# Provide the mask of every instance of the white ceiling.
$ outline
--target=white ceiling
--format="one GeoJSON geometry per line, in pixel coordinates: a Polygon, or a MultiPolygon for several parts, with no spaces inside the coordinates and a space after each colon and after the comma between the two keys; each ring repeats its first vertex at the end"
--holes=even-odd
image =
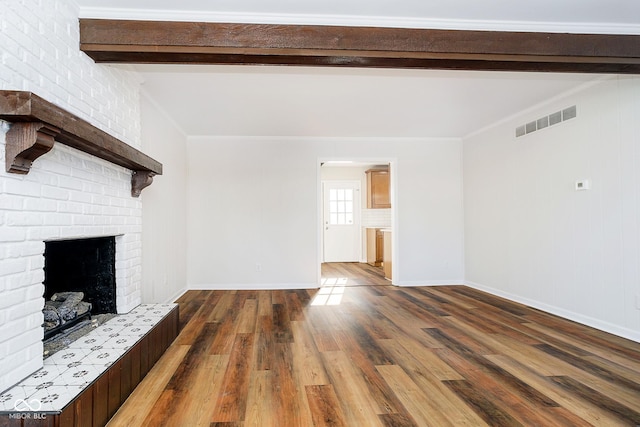
{"type": "Polygon", "coordinates": [[[353,69],[324,68],[174,65],[170,66],[146,65],[136,67],[142,74],[144,91],[163,108],[188,135],[355,137],[461,137],[594,78],[590,75],[407,70],[353,69]]]}
{"type": "MultiPolygon", "coordinates": [[[[142,76],[144,91],[189,135],[348,137],[461,137],[599,77],[595,75],[449,71],[334,68],[178,65],[137,65],[133,67],[142,76]]],[[[81,17],[229,22],[366,25],[407,27],[640,34],[640,0],[537,0],[533,2],[506,0],[304,0],[181,0],[76,0],[81,9],[81,17]]]]}

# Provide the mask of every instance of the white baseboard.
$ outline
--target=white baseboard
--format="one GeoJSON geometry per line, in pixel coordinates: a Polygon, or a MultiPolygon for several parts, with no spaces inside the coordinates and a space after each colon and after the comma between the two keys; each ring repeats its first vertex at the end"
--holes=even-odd
{"type": "Polygon", "coordinates": [[[188,290],[284,290],[307,289],[314,289],[319,287],[319,285],[315,283],[262,283],[260,284],[202,284],[192,285],[188,287],[188,290]]]}
{"type": "Polygon", "coordinates": [[[484,285],[470,281],[463,281],[467,286],[520,303],[561,317],[597,329],[640,343],[640,332],[626,328],[597,319],[577,313],[558,307],[506,292],[484,285]]]}
{"type": "Polygon", "coordinates": [[[439,280],[417,281],[403,281],[398,283],[394,283],[394,285],[402,287],[410,287],[433,286],[458,285],[465,284],[464,280],[460,279],[461,280],[439,280]]]}

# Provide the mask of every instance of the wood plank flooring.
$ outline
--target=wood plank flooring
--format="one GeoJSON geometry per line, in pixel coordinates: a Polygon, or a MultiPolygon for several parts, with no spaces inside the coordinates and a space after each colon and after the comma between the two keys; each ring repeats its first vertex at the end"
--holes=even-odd
{"type": "Polygon", "coordinates": [[[390,286],[334,286],[312,290],[261,291],[190,291],[179,299],[182,329],[177,339],[113,418],[108,426],[449,426],[633,426],[640,425],[640,345],[464,286],[401,288],[390,286]]]}
{"type": "Polygon", "coordinates": [[[339,284],[342,286],[364,286],[377,285],[384,286],[389,285],[392,283],[384,277],[384,272],[382,267],[373,267],[368,264],[351,262],[352,263],[323,263],[321,267],[322,285],[330,285],[339,284]]]}

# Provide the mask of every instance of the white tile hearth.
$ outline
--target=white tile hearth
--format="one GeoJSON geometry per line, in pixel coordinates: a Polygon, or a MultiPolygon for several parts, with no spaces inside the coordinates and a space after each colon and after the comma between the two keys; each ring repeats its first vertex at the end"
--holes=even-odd
{"type": "Polygon", "coordinates": [[[33,411],[57,413],[61,410],[104,372],[106,368],[115,362],[175,308],[176,304],[143,304],[128,313],[109,320],[78,340],[44,360],[44,367],[0,395],[0,413],[33,411]]]}

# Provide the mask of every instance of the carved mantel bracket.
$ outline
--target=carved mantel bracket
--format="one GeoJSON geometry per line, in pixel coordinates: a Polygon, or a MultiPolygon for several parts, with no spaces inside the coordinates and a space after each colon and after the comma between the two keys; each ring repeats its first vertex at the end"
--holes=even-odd
{"type": "Polygon", "coordinates": [[[0,119],[13,123],[6,135],[6,171],[10,173],[28,174],[34,160],[50,151],[56,141],[128,169],[132,170],[131,187],[132,197],[138,197],[143,189],[151,184],[154,176],[162,174],[162,164],[152,158],[69,112],[39,97],[31,92],[0,90],[0,119]]]}
{"type": "Polygon", "coordinates": [[[60,129],[40,122],[24,122],[13,124],[6,135],[6,152],[5,157],[6,171],[10,173],[24,174],[28,173],[34,160],[50,151],[53,147],[55,142],[55,137],[60,133],[60,129]]]}
{"type": "Polygon", "coordinates": [[[133,171],[132,175],[131,184],[131,193],[132,197],[138,197],[143,189],[152,184],[155,173],[148,171],[133,171]]]}

